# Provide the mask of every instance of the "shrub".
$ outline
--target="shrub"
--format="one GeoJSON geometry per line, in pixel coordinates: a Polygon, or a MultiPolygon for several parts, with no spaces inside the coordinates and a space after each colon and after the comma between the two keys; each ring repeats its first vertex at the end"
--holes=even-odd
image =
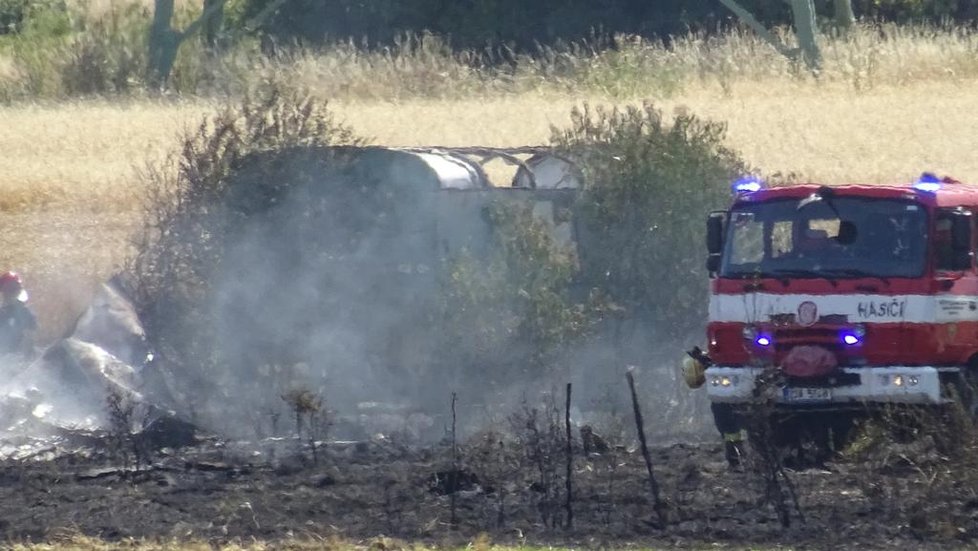
{"type": "Polygon", "coordinates": [[[0,0],[0,35],[26,33],[37,35],[62,35],[66,33],[69,25],[67,9],[64,0],[0,0]]]}
{"type": "Polygon", "coordinates": [[[712,209],[725,206],[731,180],[746,169],[738,154],[723,145],[725,126],[683,114],[668,123],[650,103],[639,107],[609,110],[584,107],[573,112],[571,128],[553,131],[552,143],[581,162],[587,185],[578,207],[587,234],[583,237],[582,280],[587,286],[602,290],[631,317],[651,323],[661,342],[681,342],[692,332],[702,332],[707,304],[707,276],[704,265],[705,215],[712,209]]]}
{"type": "Polygon", "coordinates": [[[236,166],[251,155],[303,146],[321,146],[358,143],[349,129],[335,122],[325,105],[298,93],[281,94],[273,89],[249,95],[240,105],[232,105],[202,122],[196,131],[184,137],[180,154],[161,166],[149,166],[144,176],[148,185],[146,227],[128,271],[134,276],[137,306],[165,366],[179,375],[172,380],[181,387],[171,389],[184,406],[194,411],[205,405],[196,401],[220,400],[233,395],[244,385],[251,384],[270,389],[269,381],[241,376],[241,366],[230,364],[219,345],[221,324],[214,309],[217,282],[233,227],[251,214],[250,208],[269,208],[284,196],[285,189],[276,179],[257,181],[231,178],[236,166]],[[231,200],[232,195],[255,197],[253,202],[231,200]],[[258,187],[244,191],[235,189],[235,182],[258,187]]]}
{"type": "Polygon", "coordinates": [[[0,34],[4,34],[15,33],[22,24],[24,19],[27,5],[27,0],[0,0],[0,34]]]}
{"type": "Polygon", "coordinates": [[[147,13],[143,8],[133,5],[125,9],[113,10],[102,18],[89,22],[74,36],[66,50],[60,70],[64,94],[70,96],[121,94],[132,93],[142,88],[147,65],[146,38],[148,30],[147,13]]]}
{"type": "Polygon", "coordinates": [[[571,293],[577,266],[576,259],[572,251],[556,242],[548,222],[535,218],[532,202],[498,201],[490,205],[487,213],[492,233],[491,247],[487,255],[478,258],[467,254],[449,260],[440,292],[439,334],[443,335],[442,347],[435,357],[443,366],[438,378],[482,385],[483,390],[509,387],[516,381],[527,383],[546,379],[548,375],[556,375],[556,360],[561,352],[590,331],[603,314],[604,305],[599,296],[578,298],[571,293]]]}

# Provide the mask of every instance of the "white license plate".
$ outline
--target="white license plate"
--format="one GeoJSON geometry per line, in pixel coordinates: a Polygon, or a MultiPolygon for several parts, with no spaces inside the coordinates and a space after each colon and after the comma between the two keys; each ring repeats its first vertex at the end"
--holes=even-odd
{"type": "Polygon", "coordinates": [[[822,402],[831,400],[831,388],[815,388],[793,387],[786,387],[783,389],[785,401],[792,402],[822,402]]]}

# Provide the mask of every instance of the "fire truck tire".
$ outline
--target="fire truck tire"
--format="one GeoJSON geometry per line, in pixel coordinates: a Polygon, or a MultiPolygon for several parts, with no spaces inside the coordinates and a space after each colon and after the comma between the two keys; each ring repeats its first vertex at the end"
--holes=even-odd
{"type": "Polygon", "coordinates": [[[856,417],[848,412],[778,412],[770,414],[766,426],[752,426],[749,430],[749,438],[754,446],[770,444],[781,450],[787,462],[795,466],[802,467],[821,464],[831,459],[849,444],[856,417]]]}
{"type": "Polygon", "coordinates": [[[961,375],[956,390],[962,406],[967,414],[973,419],[978,418],[978,356],[973,356],[962,370],[961,375]]]}

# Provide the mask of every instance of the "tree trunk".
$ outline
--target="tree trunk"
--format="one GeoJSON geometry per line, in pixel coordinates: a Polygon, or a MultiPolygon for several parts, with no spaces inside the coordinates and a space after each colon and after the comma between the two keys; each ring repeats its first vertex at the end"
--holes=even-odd
{"type": "Polygon", "coordinates": [[[837,28],[842,32],[847,32],[854,26],[856,21],[852,5],[852,0],[834,0],[834,21],[837,28]]]}
{"type": "Polygon", "coordinates": [[[820,68],[821,60],[819,49],[816,40],[816,34],[817,30],[813,0],[791,0],[792,9],[795,29],[804,61],[810,70],[817,73],[820,68]]]}
{"type": "Polygon", "coordinates": [[[170,27],[174,12],[174,0],[155,0],[154,14],[148,44],[148,82],[152,88],[159,89],[164,85],[172,69],[175,59],[180,40],[179,34],[170,27]]]}
{"type": "Polygon", "coordinates": [[[209,48],[218,48],[218,44],[219,36],[223,26],[224,16],[224,8],[225,0],[204,0],[203,11],[205,19],[203,25],[203,31],[205,42],[209,48]]]}
{"type": "Polygon", "coordinates": [[[780,53],[793,61],[797,59],[797,51],[789,48],[774,34],[764,27],[748,10],[743,7],[735,0],[719,0],[722,4],[733,12],[742,21],[755,31],[759,36],[773,47],[780,53]]]}
{"type": "Polygon", "coordinates": [[[174,0],[154,0],[154,14],[148,42],[148,71],[147,80],[150,86],[156,90],[162,89],[166,84],[172,70],[180,46],[184,40],[209,23],[213,25],[215,41],[223,18],[223,12],[226,0],[205,0],[204,7],[200,16],[182,31],[174,30],[171,26],[174,13],[174,0]]]}

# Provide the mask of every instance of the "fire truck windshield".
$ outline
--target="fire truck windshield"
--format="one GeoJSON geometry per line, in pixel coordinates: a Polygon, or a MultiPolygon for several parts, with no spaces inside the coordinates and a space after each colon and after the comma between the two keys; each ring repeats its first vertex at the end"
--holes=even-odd
{"type": "Polygon", "coordinates": [[[833,278],[876,277],[919,277],[924,274],[927,242],[927,215],[924,207],[911,201],[836,196],[828,200],[813,201],[792,199],[740,204],[733,208],[730,215],[720,277],[744,278],[751,277],[822,277],[833,278]]]}

